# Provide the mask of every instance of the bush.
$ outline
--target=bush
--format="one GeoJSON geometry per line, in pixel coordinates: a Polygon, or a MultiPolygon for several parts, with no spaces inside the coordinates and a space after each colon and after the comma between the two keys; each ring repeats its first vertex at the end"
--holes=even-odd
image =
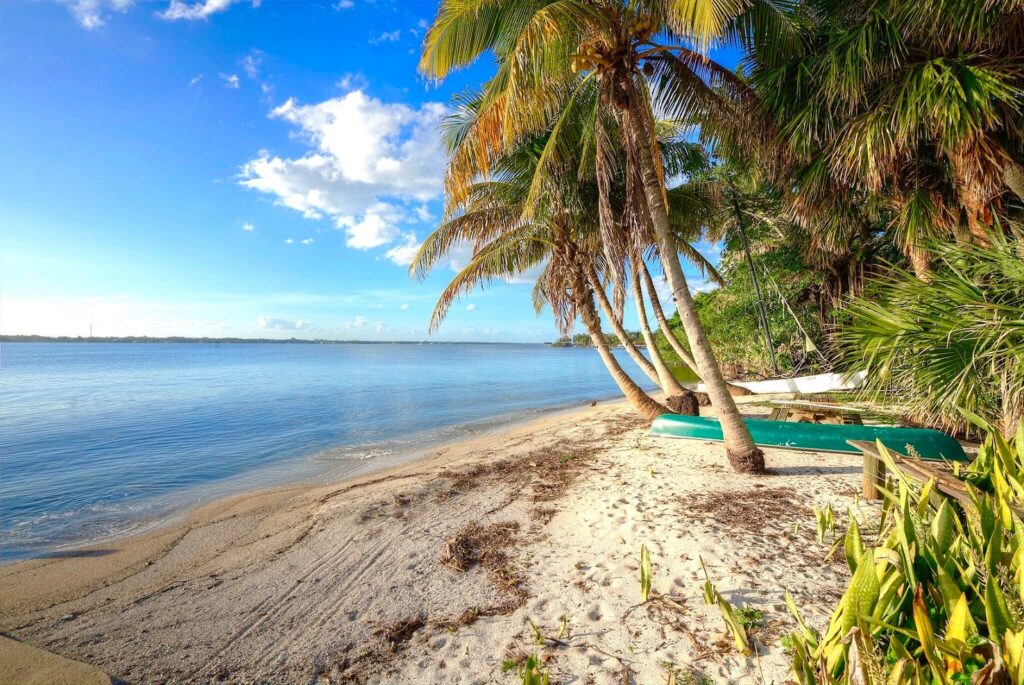
{"type": "Polygon", "coordinates": [[[802,684],[963,683],[1024,683],[1024,524],[1019,516],[1024,498],[1024,428],[1011,443],[992,430],[975,461],[956,475],[967,485],[971,500],[966,504],[937,494],[932,481],[922,486],[904,477],[890,458],[888,465],[896,480],[886,491],[881,528],[875,547],[866,546],[854,521],[845,537],[845,552],[853,577],[821,638],[797,616],[799,630],[791,635],[793,679],[802,684]]]}

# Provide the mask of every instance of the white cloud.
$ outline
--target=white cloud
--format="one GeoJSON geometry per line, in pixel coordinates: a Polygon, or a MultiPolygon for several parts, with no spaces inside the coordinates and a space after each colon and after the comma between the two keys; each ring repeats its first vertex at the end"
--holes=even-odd
{"type": "Polygon", "coordinates": [[[189,80],[189,85],[190,87],[195,86],[203,79],[203,74],[199,74],[189,80]]]}
{"type": "Polygon", "coordinates": [[[377,321],[375,325],[375,332],[377,333],[381,333],[387,328],[385,324],[382,322],[377,321]]]}
{"type": "Polygon", "coordinates": [[[439,103],[428,103],[416,108],[398,103],[385,103],[357,89],[315,105],[299,105],[292,98],[270,112],[270,117],[296,125],[298,135],[311,149],[299,158],[282,158],[265,151],[243,165],[240,183],[245,187],[275,196],[277,204],[288,207],[312,219],[330,218],[338,228],[345,230],[347,246],[364,250],[388,245],[401,239],[402,245],[388,258],[397,263],[410,258],[407,250],[412,243],[399,225],[423,215],[422,204],[441,195],[445,158],[439,141],[438,127],[447,110],[439,103]],[[419,206],[405,209],[413,202],[419,206]]]}
{"type": "Polygon", "coordinates": [[[657,296],[660,303],[667,314],[673,313],[675,305],[671,289],[664,275],[652,275],[652,278],[657,296]]]}
{"type": "Polygon", "coordinates": [[[254,231],[255,228],[253,224],[249,222],[244,222],[242,226],[243,231],[250,232],[254,231]]]}
{"type": "Polygon", "coordinates": [[[233,89],[237,89],[240,88],[240,80],[237,74],[219,74],[220,77],[224,82],[225,87],[233,89]]]}
{"type": "Polygon", "coordinates": [[[283,241],[285,244],[289,244],[289,245],[294,243],[294,241],[292,238],[288,238],[283,241]]]}
{"type": "Polygon", "coordinates": [[[346,246],[354,248],[364,250],[389,244],[399,236],[400,230],[396,224],[404,219],[404,215],[399,208],[384,202],[378,202],[366,209],[362,219],[358,222],[347,216],[336,219],[336,227],[344,229],[346,236],[346,246]]]}
{"type": "Polygon", "coordinates": [[[401,35],[401,30],[397,29],[392,31],[383,32],[369,39],[369,43],[375,45],[386,42],[394,42],[398,41],[401,35]]]}
{"type": "Polygon", "coordinates": [[[469,311],[474,311],[477,309],[477,305],[472,303],[466,306],[466,310],[469,311]]]}
{"type": "Polygon", "coordinates": [[[361,90],[366,88],[368,83],[364,75],[359,72],[345,72],[336,83],[336,87],[341,90],[347,92],[353,90],[361,90]]]}
{"type": "Polygon", "coordinates": [[[400,310],[402,310],[404,311],[409,309],[409,304],[404,303],[400,305],[400,310]]]}
{"type": "Polygon", "coordinates": [[[338,11],[354,8],[354,0],[338,0],[333,6],[334,9],[338,11]]]}
{"type": "Polygon", "coordinates": [[[402,235],[404,242],[391,248],[386,252],[385,257],[398,266],[407,266],[412,263],[421,245],[414,233],[409,232],[402,235]]]}
{"type": "Polygon", "coordinates": [[[309,245],[313,243],[314,243],[314,238],[309,238],[299,241],[304,245],[309,245]]]}
{"type": "Polygon", "coordinates": [[[361,315],[357,315],[353,320],[345,323],[343,327],[347,329],[356,328],[361,328],[366,326],[367,322],[366,317],[361,315]]]}
{"type": "MultiPolygon", "coordinates": [[[[162,12],[158,13],[161,18],[172,21],[179,20],[193,20],[206,19],[210,16],[227,10],[239,0],[199,0],[190,3],[185,0],[170,0],[168,7],[162,12]]],[[[259,7],[258,3],[254,2],[252,7],[259,7]]]]}
{"type": "Polygon", "coordinates": [[[263,58],[263,52],[258,49],[252,49],[239,63],[250,79],[256,79],[259,75],[259,71],[263,58]]]}
{"type": "Polygon", "coordinates": [[[258,327],[262,329],[283,331],[308,329],[311,324],[302,320],[292,321],[276,318],[260,317],[257,321],[258,327]]]}
{"type": "Polygon", "coordinates": [[[425,205],[420,205],[415,208],[416,215],[421,221],[426,222],[431,220],[432,216],[428,207],[424,204],[425,205]]]}
{"type": "Polygon", "coordinates": [[[133,4],[134,0],[57,0],[66,6],[81,26],[87,29],[95,29],[104,25],[107,19],[106,10],[112,10],[124,13],[133,4]]]}

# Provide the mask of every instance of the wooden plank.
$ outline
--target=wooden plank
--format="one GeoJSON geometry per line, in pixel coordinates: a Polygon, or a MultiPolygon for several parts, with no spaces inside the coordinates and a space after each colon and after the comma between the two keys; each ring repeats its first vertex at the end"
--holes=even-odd
{"type": "Polygon", "coordinates": [[[885,464],[881,459],[865,450],[862,450],[863,459],[862,495],[865,500],[876,500],[881,498],[881,494],[878,489],[878,485],[884,485],[886,477],[886,468],[885,464]]]}
{"type": "MultiPolygon", "coordinates": [[[[904,473],[923,484],[933,479],[935,490],[955,499],[966,507],[973,507],[973,502],[964,483],[953,475],[949,468],[941,462],[928,462],[901,454],[889,449],[889,454],[904,473]]],[[[862,452],[864,456],[865,473],[864,478],[864,498],[870,499],[867,495],[869,463],[881,464],[883,473],[885,467],[876,444],[868,441],[851,441],[847,442],[862,452]]],[[[1011,505],[1011,510],[1024,519],[1024,507],[1011,505]]],[[[872,479],[872,483],[879,482],[872,479]]]]}

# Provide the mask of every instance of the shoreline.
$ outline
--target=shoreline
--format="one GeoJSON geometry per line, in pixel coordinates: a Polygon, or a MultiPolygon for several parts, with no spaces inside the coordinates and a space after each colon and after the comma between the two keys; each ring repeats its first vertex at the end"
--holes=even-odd
{"type": "MultiPolygon", "coordinates": [[[[501,663],[544,651],[555,681],[587,673],[590,683],[621,683],[626,668],[635,682],[664,681],[666,661],[698,670],[717,681],[782,683],[788,662],[778,642],[787,621],[781,590],[790,590],[802,608],[816,595],[839,592],[847,575],[845,566],[820,562],[827,548],[814,540],[811,504],[853,507],[860,466],[854,457],[766,449],[774,475],[762,479],[730,473],[718,448],[701,442],[658,440],[622,401],[536,419],[513,428],[436,448],[422,458],[333,484],[278,487],[235,496],[200,507],[179,524],[55,558],[21,561],[0,568],[0,632],[38,648],[101,668],[112,676],[131,683],[502,682],[501,663]],[[735,603],[763,608],[766,619],[758,659],[730,654],[719,616],[700,602],[701,558],[721,591],[735,603]],[[637,553],[645,543],[654,559],[654,589],[672,601],[639,605],[637,553]],[[564,645],[533,646],[528,620],[552,632],[566,624],[564,645]]],[[[811,622],[825,620],[808,605],[811,622]]]]}
{"type": "Polygon", "coordinates": [[[149,503],[155,510],[138,517],[124,520],[117,530],[90,539],[57,544],[37,553],[0,559],[0,569],[23,562],[60,557],[74,552],[154,533],[185,522],[200,509],[238,497],[255,496],[280,488],[311,487],[343,483],[427,458],[430,452],[488,436],[495,436],[526,427],[535,422],[572,414],[588,406],[604,406],[624,402],[612,396],[589,401],[583,405],[575,403],[552,407],[538,407],[442,427],[421,444],[339,464],[331,464],[330,454],[350,450],[374,452],[391,442],[387,440],[357,445],[339,445],[284,459],[223,480],[193,484],[175,493],[168,493],[149,503]],[[293,477],[282,473],[289,465],[301,471],[301,475],[293,477]],[[451,429],[458,430],[456,434],[448,436],[435,434],[451,429]]]}

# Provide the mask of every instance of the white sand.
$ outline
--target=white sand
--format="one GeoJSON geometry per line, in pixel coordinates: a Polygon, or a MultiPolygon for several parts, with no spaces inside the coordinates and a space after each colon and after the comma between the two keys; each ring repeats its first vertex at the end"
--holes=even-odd
{"type": "Polygon", "coordinates": [[[418,462],[337,486],[280,489],[227,500],[198,511],[182,526],[105,546],[98,555],[27,562],[0,569],[0,630],[51,652],[96,665],[127,682],[311,683],[316,682],[459,683],[515,682],[500,670],[504,659],[521,660],[530,652],[544,656],[554,683],[622,683],[627,668],[631,683],[666,683],[669,665],[701,672],[716,682],[784,683],[789,663],[777,639],[793,626],[783,605],[783,591],[790,590],[812,624],[822,627],[849,574],[841,560],[822,561],[828,546],[817,543],[811,503],[845,512],[859,490],[860,458],[768,449],[769,477],[738,476],[727,465],[720,445],[653,438],[623,404],[591,408],[446,448],[418,462]],[[759,656],[741,657],[732,648],[717,609],[702,604],[700,556],[725,598],[763,610],[765,627],[755,634],[759,656]],[[508,558],[490,569],[470,563],[463,572],[441,562],[447,543],[475,523],[485,527],[508,522],[519,524],[510,546],[489,549],[508,558]],[[654,590],[672,599],[640,605],[639,558],[641,543],[649,547],[654,567],[654,590]],[[535,645],[527,618],[555,637],[564,615],[568,630],[559,644],[535,645]],[[503,578],[519,582],[519,590],[498,587],[503,578]],[[406,635],[395,626],[414,618],[406,635]]]}

